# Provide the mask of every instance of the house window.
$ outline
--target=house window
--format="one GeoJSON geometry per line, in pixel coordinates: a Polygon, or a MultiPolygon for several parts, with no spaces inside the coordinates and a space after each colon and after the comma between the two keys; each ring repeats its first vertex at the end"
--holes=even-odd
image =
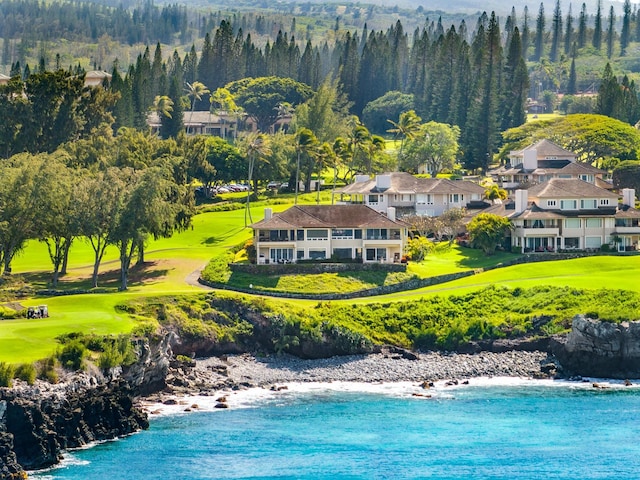
{"type": "Polygon", "coordinates": [[[296,256],[297,260],[301,260],[304,259],[304,253],[305,253],[304,249],[298,249],[296,252],[296,256]]]}
{"type": "Polygon", "coordinates": [[[581,220],[577,218],[571,218],[569,219],[565,219],[565,228],[580,228],[581,226],[581,220]]]}
{"type": "Polygon", "coordinates": [[[307,239],[311,241],[322,240],[327,240],[328,238],[328,230],[322,229],[323,230],[315,229],[309,229],[311,230],[307,230],[307,239]]]}
{"type": "Polygon", "coordinates": [[[579,179],[585,181],[585,182],[594,183],[594,179],[593,175],[581,174],[583,175],[579,175],[579,179]]]}
{"type": "Polygon", "coordinates": [[[556,200],[547,200],[547,206],[550,207],[555,207],[557,204],[556,200]]]}
{"type": "Polygon", "coordinates": [[[367,248],[366,251],[366,261],[385,261],[387,252],[386,248],[367,248]]]}
{"type": "Polygon", "coordinates": [[[367,229],[366,232],[366,239],[369,240],[386,240],[388,236],[388,232],[387,229],[367,229]]]}
{"type": "Polygon", "coordinates": [[[290,261],[293,257],[293,249],[279,248],[270,248],[270,259],[272,263],[282,263],[285,261],[290,261]]]}
{"type": "Polygon", "coordinates": [[[297,241],[304,241],[304,230],[297,230],[297,232],[296,237],[297,241]]]}
{"type": "Polygon", "coordinates": [[[601,206],[605,206],[609,205],[609,199],[600,199],[600,202],[599,202],[601,206]]]}
{"type": "Polygon", "coordinates": [[[417,194],[417,203],[422,205],[423,204],[433,204],[433,196],[430,194],[417,194]]]}
{"type": "Polygon", "coordinates": [[[354,231],[354,238],[357,239],[362,239],[362,231],[361,229],[357,229],[355,230],[354,231]]]}
{"type": "Polygon", "coordinates": [[[561,200],[560,204],[560,208],[563,210],[573,210],[577,209],[577,201],[575,200],[561,200]]]}
{"type": "Polygon", "coordinates": [[[368,195],[368,203],[371,204],[377,204],[379,200],[379,196],[377,195],[368,195]]]}
{"type": "Polygon", "coordinates": [[[464,201],[464,195],[462,194],[450,194],[449,197],[449,202],[452,203],[459,203],[464,201]]]}
{"type": "Polygon", "coordinates": [[[573,177],[569,174],[560,174],[559,176],[558,174],[558,178],[563,179],[570,179],[573,177]]]}
{"type": "Polygon", "coordinates": [[[326,250],[313,249],[309,249],[309,258],[315,260],[319,260],[326,259],[326,250]]]}
{"type": "Polygon", "coordinates": [[[353,237],[353,230],[351,229],[332,229],[332,239],[352,239],[353,237]]]}
{"type": "Polygon", "coordinates": [[[289,239],[288,230],[273,230],[269,231],[269,241],[288,241],[289,239]]]}
{"type": "Polygon", "coordinates": [[[565,248],[570,249],[578,249],[580,246],[580,238],[578,237],[569,237],[565,238],[564,243],[565,248]]]}
{"type": "Polygon", "coordinates": [[[339,260],[351,259],[352,257],[352,249],[350,248],[336,248],[334,249],[333,250],[333,257],[334,257],[339,260]]]}
{"type": "Polygon", "coordinates": [[[587,219],[586,220],[586,228],[601,228],[602,226],[602,219],[600,218],[589,218],[587,219]]]}
{"type": "Polygon", "coordinates": [[[597,208],[597,200],[595,199],[588,199],[584,200],[585,199],[581,200],[581,208],[584,209],[593,209],[597,208]]]}
{"type": "Polygon", "coordinates": [[[602,244],[602,238],[598,236],[593,236],[595,237],[586,237],[585,240],[585,248],[600,248],[602,244]]]}

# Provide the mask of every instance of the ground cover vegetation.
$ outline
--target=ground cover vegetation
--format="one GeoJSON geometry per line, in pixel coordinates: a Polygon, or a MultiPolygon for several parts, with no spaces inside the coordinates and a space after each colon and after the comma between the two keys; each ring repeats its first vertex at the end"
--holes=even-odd
{"type": "Polygon", "coordinates": [[[274,330],[267,340],[268,352],[279,351],[296,353],[303,344],[321,344],[327,340],[327,332],[338,331],[349,339],[356,350],[365,345],[385,343],[420,349],[453,349],[467,342],[500,338],[516,338],[526,335],[547,335],[568,330],[573,315],[586,312],[590,317],[616,322],[637,316],[638,292],[607,290],[583,290],[566,287],[510,288],[491,286],[468,293],[448,295],[434,295],[410,301],[384,303],[352,304],[345,302],[323,302],[298,306],[270,300],[224,294],[192,296],[134,301],[123,307],[142,316],[148,315],[166,327],[174,328],[191,340],[206,338],[222,348],[231,348],[230,344],[247,346],[256,344],[255,332],[268,326],[274,330]]]}

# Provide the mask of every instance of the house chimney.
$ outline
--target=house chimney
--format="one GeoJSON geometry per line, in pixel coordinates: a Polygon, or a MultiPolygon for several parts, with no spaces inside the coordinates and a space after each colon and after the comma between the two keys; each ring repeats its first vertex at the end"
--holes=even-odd
{"type": "Polygon", "coordinates": [[[628,188],[624,188],[623,190],[622,188],[622,204],[630,207],[633,208],[635,207],[635,189],[628,188]]]}
{"type": "Polygon", "coordinates": [[[392,221],[396,221],[396,211],[395,207],[388,207],[387,210],[387,215],[388,219],[392,221]]]}
{"type": "Polygon", "coordinates": [[[526,170],[534,170],[538,168],[537,149],[529,149],[523,151],[523,168],[526,170]]]}
{"type": "Polygon", "coordinates": [[[523,212],[527,208],[528,204],[528,194],[527,190],[520,189],[515,191],[515,213],[518,214],[523,212]]]}
{"type": "Polygon", "coordinates": [[[376,187],[381,190],[385,190],[391,187],[391,176],[389,175],[377,175],[376,178],[376,187]]]}
{"type": "Polygon", "coordinates": [[[367,175],[356,175],[354,181],[354,183],[359,183],[368,182],[370,179],[371,178],[367,175]]]}
{"type": "Polygon", "coordinates": [[[273,214],[273,212],[272,208],[265,208],[264,211],[264,220],[266,221],[271,219],[273,214]]]}

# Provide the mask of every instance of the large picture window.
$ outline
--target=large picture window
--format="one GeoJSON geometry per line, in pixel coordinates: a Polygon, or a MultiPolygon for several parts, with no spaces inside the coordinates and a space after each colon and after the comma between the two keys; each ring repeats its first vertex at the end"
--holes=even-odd
{"type": "Polygon", "coordinates": [[[600,218],[590,218],[586,219],[586,227],[589,228],[601,228],[602,226],[602,219],[600,218]]]}
{"type": "Polygon", "coordinates": [[[307,240],[327,240],[328,238],[328,230],[324,229],[309,229],[311,230],[307,230],[307,240]]]}
{"type": "Polygon", "coordinates": [[[570,219],[565,219],[564,224],[565,228],[580,228],[581,226],[581,220],[578,218],[568,218],[570,219]]]}

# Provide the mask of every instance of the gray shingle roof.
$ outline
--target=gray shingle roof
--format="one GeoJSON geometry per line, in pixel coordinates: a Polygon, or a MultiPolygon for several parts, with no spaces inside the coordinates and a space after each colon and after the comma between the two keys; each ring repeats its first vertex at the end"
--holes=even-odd
{"type": "Polygon", "coordinates": [[[451,180],[439,178],[420,178],[404,172],[394,172],[383,174],[391,177],[391,187],[380,191],[377,187],[376,180],[372,179],[364,182],[356,182],[337,190],[337,193],[350,194],[367,194],[371,193],[408,194],[426,193],[435,194],[464,193],[471,193],[484,194],[485,189],[479,185],[473,182],[465,180],[451,180]]]}
{"type": "Polygon", "coordinates": [[[534,186],[527,190],[529,197],[544,198],[615,198],[617,201],[618,195],[602,188],[596,186],[590,183],[577,179],[552,179],[548,181],[534,186]]]}
{"type": "Polygon", "coordinates": [[[536,149],[538,158],[553,157],[576,157],[576,154],[559,146],[556,144],[546,139],[543,139],[521,150],[511,152],[510,157],[524,156],[524,151],[536,149]]]}

